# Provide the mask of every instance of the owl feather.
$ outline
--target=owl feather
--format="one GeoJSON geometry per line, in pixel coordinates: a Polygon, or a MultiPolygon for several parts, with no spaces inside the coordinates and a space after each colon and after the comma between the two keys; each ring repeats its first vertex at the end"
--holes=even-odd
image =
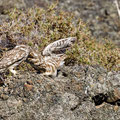
{"type": "Polygon", "coordinates": [[[17,66],[22,62],[26,60],[27,59],[38,68],[44,68],[45,70],[44,75],[49,75],[56,76],[57,74],[57,69],[64,64],[64,61],[67,56],[65,54],[66,49],[69,49],[76,40],[78,38],[74,37],[68,37],[70,38],[61,39],[49,44],[41,53],[33,49],[29,46],[25,45],[18,45],[14,48],[13,49],[6,52],[5,52],[3,56],[0,60],[0,74],[3,73],[5,73],[6,70],[8,70],[14,74],[15,76],[17,72],[13,69],[17,66]]]}
{"type": "Polygon", "coordinates": [[[62,54],[64,54],[67,48],[71,47],[72,45],[77,39],[76,37],[69,37],[67,38],[61,39],[54,42],[50,44],[46,47],[45,48],[42,53],[44,56],[52,56],[56,51],[56,53],[60,51],[62,51],[61,55],[62,54]]]}
{"type": "Polygon", "coordinates": [[[30,52],[30,47],[25,45],[19,45],[15,47],[15,48],[4,53],[3,57],[0,59],[0,73],[2,73],[6,71],[7,69],[11,71],[15,76],[16,72],[14,69],[14,68],[27,58],[30,52]]]}

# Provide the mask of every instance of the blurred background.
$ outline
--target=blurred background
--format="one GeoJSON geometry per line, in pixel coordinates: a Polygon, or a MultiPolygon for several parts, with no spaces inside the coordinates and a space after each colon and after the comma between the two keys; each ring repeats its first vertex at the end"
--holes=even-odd
{"type": "MultiPolygon", "coordinates": [[[[95,36],[96,37],[98,41],[104,39],[102,38],[106,38],[113,41],[116,45],[120,47],[120,18],[119,18],[117,10],[113,0],[58,0],[58,2],[57,9],[61,9],[66,11],[71,12],[77,17],[80,18],[87,23],[93,36],[95,36]]],[[[7,15],[4,11],[9,9],[13,7],[16,7],[22,9],[26,9],[35,5],[39,5],[37,6],[44,8],[48,8],[46,7],[54,2],[56,2],[56,0],[0,0],[0,24],[2,23],[2,19],[3,21],[7,16],[7,15]]]]}

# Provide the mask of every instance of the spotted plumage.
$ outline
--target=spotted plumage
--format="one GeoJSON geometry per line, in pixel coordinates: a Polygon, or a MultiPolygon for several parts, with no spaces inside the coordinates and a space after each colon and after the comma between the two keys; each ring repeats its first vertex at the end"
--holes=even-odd
{"type": "Polygon", "coordinates": [[[52,56],[53,56],[54,52],[58,52],[57,51],[68,49],[66,48],[71,47],[71,45],[75,42],[77,38],[75,37],[68,37],[70,38],[61,39],[54,42],[50,44],[44,49],[42,53],[44,56],[49,56],[47,55],[52,56]]]}
{"type": "Polygon", "coordinates": [[[30,52],[30,47],[25,45],[19,45],[17,46],[13,49],[4,53],[3,57],[0,59],[0,73],[2,73],[6,71],[7,69],[11,71],[9,72],[11,72],[15,75],[17,73],[14,69],[14,68],[27,58],[30,52]]]}
{"type": "Polygon", "coordinates": [[[29,46],[25,45],[18,45],[13,49],[4,53],[3,57],[0,60],[0,73],[4,73],[7,69],[15,75],[17,72],[13,69],[17,66],[22,62],[26,60],[27,59],[32,63],[39,68],[44,68],[45,70],[44,75],[49,75],[56,76],[57,74],[57,69],[64,64],[64,59],[66,58],[65,51],[67,49],[75,42],[76,38],[77,37],[68,37],[70,38],[61,39],[54,42],[50,44],[46,47],[45,48],[41,53],[33,49],[29,46]],[[63,51],[61,52],[59,54],[59,51],[63,51]]]}
{"type": "Polygon", "coordinates": [[[64,55],[60,56],[54,57],[56,56],[49,57],[45,57],[44,59],[44,63],[40,66],[44,65],[42,66],[46,69],[45,73],[42,73],[45,75],[49,75],[56,76],[57,74],[57,69],[63,65],[64,64],[64,60],[66,57],[66,55],[64,55]]]}

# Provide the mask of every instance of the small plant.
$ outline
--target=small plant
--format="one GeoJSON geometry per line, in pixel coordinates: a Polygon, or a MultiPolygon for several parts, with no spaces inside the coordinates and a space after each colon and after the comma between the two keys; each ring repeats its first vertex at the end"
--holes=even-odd
{"type": "Polygon", "coordinates": [[[32,8],[30,8],[25,11],[16,9],[12,9],[7,12],[9,14],[9,18],[8,19],[4,21],[2,25],[0,25],[0,31],[1,39],[11,41],[12,39],[12,44],[26,44],[31,46],[32,48],[36,43],[39,47],[39,50],[42,51],[45,46],[54,41],[63,38],[76,36],[77,40],[71,51],[67,51],[66,54],[68,55],[68,59],[74,60],[77,64],[88,64],[90,65],[97,64],[101,65],[109,70],[120,70],[120,49],[114,46],[114,44],[109,41],[105,41],[104,43],[96,42],[96,40],[91,34],[88,27],[87,26],[81,19],[76,20],[76,19],[73,14],[56,9],[55,10],[55,5],[51,5],[47,10],[45,10],[36,6],[32,8]],[[3,38],[2,37],[2,36],[7,36],[3,38]]]}

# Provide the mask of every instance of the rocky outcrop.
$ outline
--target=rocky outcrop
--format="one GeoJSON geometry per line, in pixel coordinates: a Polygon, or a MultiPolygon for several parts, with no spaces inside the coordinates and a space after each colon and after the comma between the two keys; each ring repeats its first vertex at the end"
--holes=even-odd
{"type": "Polygon", "coordinates": [[[21,71],[19,76],[13,77],[8,77],[5,81],[5,85],[1,87],[0,88],[0,109],[0,115],[1,120],[14,120],[12,119],[21,120],[19,119],[26,120],[32,120],[30,119],[39,120],[75,120],[89,120],[94,119],[101,120],[106,119],[113,120],[113,118],[117,120],[118,120],[120,115],[119,113],[120,109],[116,112],[114,109],[115,106],[108,103],[107,103],[102,107],[98,109],[96,107],[94,102],[92,98],[100,93],[104,94],[110,91],[115,88],[119,89],[120,83],[120,72],[108,72],[104,69],[102,67],[96,66],[80,66],[77,65],[73,66],[65,66],[58,72],[58,76],[54,78],[42,76],[42,75],[35,73],[28,72],[22,73],[21,71]]]}
{"type": "MultiPolygon", "coordinates": [[[[0,89],[0,120],[94,120],[120,120],[120,109],[116,109],[116,105],[120,105],[120,71],[116,72],[113,71],[109,72],[103,68],[99,66],[92,66],[76,65],[74,66],[65,66],[58,71],[58,76],[54,78],[42,76],[42,75],[35,72],[27,71],[25,72],[19,71],[19,75],[15,77],[11,76],[6,78],[4,81],[4,85],[0,83],[1,84],[0,89]],[[101,107],[96,105],[104,105],[101,107]]],[[[67,11],[72,11],[76,16],[81,18],[89,24],[92,35],[98,38],[97,41],[102,40],[103,36],[113,40],[118,46],[119,44],[120,26],[116,8],[112,1],[108,0],[104,1],[104,0],[99,1],[95,0],[59,0],[58,8],[62,8],[67,11]]],[[[0,24],[2,24],[2,20],[8,16],[5,11],[13,7],[25,9],[28,7],[32,7],[35,3],[41,7],[46,7],[51,0],[47,1],[39,0],[0,0],[0,24]]]]}

